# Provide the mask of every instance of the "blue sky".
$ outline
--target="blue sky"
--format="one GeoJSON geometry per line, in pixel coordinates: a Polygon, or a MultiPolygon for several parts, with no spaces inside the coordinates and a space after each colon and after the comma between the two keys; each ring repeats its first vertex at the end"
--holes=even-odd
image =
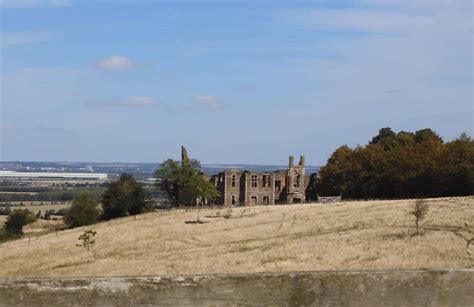
{"type": "Polygon", "coordinates": [[[309,164],[322,165],[338,146],[364,144],[382,127],[391,126],[395,131],[432,128],[448,141],[463,132],[473,135],[473,9],[471,1],[412,0],[304,1],[130,0],[1,0],[1,51],[0,160],[160,162],[167,158],[179,158],[179,145],[186,145],[191,156],[207,163],[285,164],[289,154],[305,154],[309,164]]]}

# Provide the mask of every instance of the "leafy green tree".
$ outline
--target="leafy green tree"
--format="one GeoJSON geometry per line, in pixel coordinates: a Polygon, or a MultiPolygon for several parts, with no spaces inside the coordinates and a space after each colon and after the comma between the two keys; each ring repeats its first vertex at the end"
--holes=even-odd
{"type": "Polygon", "coordinates": [[[81,194],[73,200],[72,204],[70,208],[67,212],[64,217],[64,222],[70,227],[78,227],[86,225],[95,224],[100,214],[100,211],[98,207],[98,202],[91,196],[87,194],[81,194]]]}
{"type": "Polygon", "coordinates": [[[217,198],[219,194],[215,187],[212,183],[205,179],[203,175],[200,171],[199,162],[196,160],[191,160],[187,159],[180,162],[169,159],[163,162],[160,168],[154,173],[157,180],[156,186],[167,193],[174,205],[195,205],[198,198],[206,199],[211,201],[217,198]]]}
{"type": "Polygon", "coordinates": [[[130,174],[122,174],[119,180],[112,182],[104,193],[101,200],[103,211],[102,218],[106,220],[130,215],[134,215],[142,213],[148,210],[147,203],[145,197],[145,191],[140,183],[138,183],[130,174]]]}
{"type": "Polygon", "coordinates": [[[36,215],[27,209],[23,209],[19,210],[14,210],[8,217],[4,225],[4,229],[6,233],[10,236],[14,237],[18,237],[23,235],[23,227],[36,221],[36,215]]]}

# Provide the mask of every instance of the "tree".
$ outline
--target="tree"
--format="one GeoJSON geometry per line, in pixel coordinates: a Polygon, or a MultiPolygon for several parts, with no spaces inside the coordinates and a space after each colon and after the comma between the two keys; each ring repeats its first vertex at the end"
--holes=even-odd
{"type": "Polygon", "coordinates": [[[428,128],[424,129],[422,129],[415,132],[415,141],[416,143],[420,143],[424,142],[428,140],[433,140],[438,142],[443,143],[443,141],[441,137],[432,130],[428,128]]]}
{"type": "Polygon", "coordinates": [[[78,237],[78,240],[82,243],[76,244],[77,247],[81,247],[87,250],[87,262],[90,263],[92,259],[91,254],[91,250],[95,245],[95,238],[97,234],[97,232],[93,230],[85,230],[83,234],[78,237]]]}
{"type": "Polygon", "coordinates": [[[429,211],[430,205],[429,203],[424,200],[419,199],[415,201],[415,205],[413,211],[411,211],[411,214],[415,217],[416,225],[416,230],[417,236],[419,233],[419,223],[425,218],[429,211]]]}
{"type": "Polygon", "coordinates": [[[393,140],[396,135],[396,134],[391,128],[387,127],[380,129],[378,135],[372,138],[372,139],[369,144],[378,144],[382,145],[385,149],[389,149],[392,145],[393,140]]]}
{"type": "Polygon", "coordinates": [[[474,141],[463,132],[459,138],[446,144],[446,148],[447,150],[440,164],[440,179],[441,183],[439,185],[445,189],[443,195],[447,196],[470,195],[474,195],[474,141]]]}
{"type": "Polygon", "coordinates": [[[95,224],[100,214],[98,206],[98,202],[91,196],[87,194],[81,194],[74,199],[70,208],[67,212],[64,217],[64,222],[70,227],[78,227],[86,225],[95,224]]]}
{"type": "Polygon", "coordinates": [[[145,191],[140,183],[138,183],[130,174],[122,174],[118,181],[112,182],[104,193],[101,200],[103,211],[102,218],[107,220],[120,217],[139,214],[145,212],[148,208],[145,197],[145,191]]]}
{"type": "Polygon", "coordinates": [[[354,151],[346,145],[343,145],[334,152],[328,160],[327,164],[320,170],[321,179],[317,186],[318,194],[323,196],[340,195],[347,197],[352,193],[352,189],[351,185],[354,181],[359,169],[358,161],[356,161],[354,151]]]}
{"type": "Polygon", "coordinates": [[[9,236],[16,237],[23,235],[23,227],[27,225],[36,221],[36,215],[27,209],[22,209],[20,210],[14,210],[8,217],[4,225],[4,229],[9,236]]]}
{"type": "Polygon", "coordinates": [[[214,185],[210,182],[206,180],[200,170],[199,162],[196,160],[183,159],[182,163],[169,159],[162,163],[161,167],[154,173],[157,180],[156,186],[160,189],[166,192],[173,203],[178,206],[182,204],[185,205],[194,205],[199,198],[204,199],[213,200],[220,196],[214,185]]]}
{"type": "Polygon", "coordinates": [[[428,197],[474,195],[474,140],[464,134],[454,141],[446,143],[431,129],[425,129],[419,130],[414,133],[407,131],[394,132],[389,128],[382,128],[367,146],[358,146],[353,149],[345,145],[340,147],[333,153],[325,166],[321,168],[320,177],[316,186],[318,195],[341,195],[345,198],[365,199],[424,198],[428,197]]]}

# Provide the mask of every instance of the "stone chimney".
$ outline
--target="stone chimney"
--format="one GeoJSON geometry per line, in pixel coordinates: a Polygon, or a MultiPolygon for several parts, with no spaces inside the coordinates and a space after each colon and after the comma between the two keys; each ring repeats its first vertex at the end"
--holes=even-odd
{"type": "Polygon", "coordinates": [[[294,157],[290,155],[289,158],[289,168],[293,168],[294,166],[294,157]]]}
{"type": "Polygon", "coordinates": [[[300,159],[299,165],[304,168],[305,166],[305,157],[306,156],[302,155],[301,154],[300,159]]]}

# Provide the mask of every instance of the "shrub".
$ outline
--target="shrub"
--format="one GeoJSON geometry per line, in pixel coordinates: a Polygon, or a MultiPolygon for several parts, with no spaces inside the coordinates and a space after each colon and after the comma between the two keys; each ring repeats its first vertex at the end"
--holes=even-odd
{"type": "Polygon", "coordinates": [[[226,219],[229,219],[232,215],[232,208],[227,208],[224,212],[222,216],[226,219]]]}
{"type": "Polygon", "coordinates": [[[0,208],[0,215],[10,215],[12,211],[10,207],[11,206],[6,206],[8,207],[4,207],[0,208]]]}
{"type": "Polygon", "coordinates": [[[54,212],[54,210],[46,210],[44,216],[42,217],[46,220],[51,220],[51,216],[54,212]]]}
{"type": "Polygon", "coordinates": [[[4,224],[4,228],[6,232],[9,236],[17,237],[23,235],[23,227],[28,224],[33,223],[37,219],[36,215],[27,209],[23,209],[21,210],[14,210],[9,216],[4,224]]]}
{"type": "Polygon", "coordinates": [[[74,199],[70,209],[66,213],[64,216],[64,222],[70,227],[77,227],[96,223],[100,213],[98,208],[98,204],[96,200],[91,196],[86,194],[82,194],[74,199]]]}
{"type": "MultiPolygon", "coordinates": [[[[52,209],[52,214],[61,216],[65,216],[69,209],[64,208],[62,209],[57,210],[54,214],[54,212],[52,209]]],[[[97,201],[96,202],[97,204],[97,201]]]]}

